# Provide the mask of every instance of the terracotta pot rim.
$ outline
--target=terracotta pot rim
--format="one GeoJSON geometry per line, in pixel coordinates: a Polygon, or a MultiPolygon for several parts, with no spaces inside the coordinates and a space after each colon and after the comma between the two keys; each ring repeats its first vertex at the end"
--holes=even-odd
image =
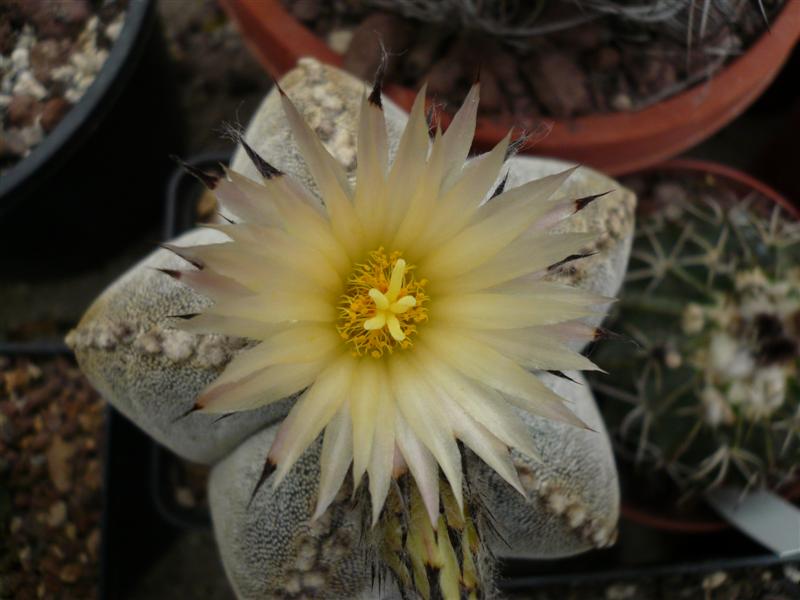
{"type": "MultiPolygon", "coordinates": [[[[800,36],[800,0],[787,0],[769,29],[753,42],[742,55],[729,62],[708,81],[698,83],[656,104],[632,113],[597,113],[569,119],[541,119],[553,125],[550,134],[527,151],[535,154],[556,156],[585,163],[614,175],[629,173],[674,155],[712,134],[744,110],[770,83],[800,36]]],[[[326,63],[342,67],[343,57],[330,49],[323,40],[291,16],[279,0],[218,0],[237,21],[254,53],[274,76],[278,77],[291,68],[301,56],[313,56],[326,63]]],[[[484,149],[493,146],[517,123],[513,118],[499,119],[480,116],[474,146],[484,149]]],[[[399,84],[386,87],[386,94],[406,109],[410,107],[416,92],[399,84]]]]}
{"type": "Polygon", "coordinates": [[[639,170],[630,175],[663,171],[672,171],[710,174],[734,182],[740,186],[750,188],[778,205],[794,218],[800,220],[800,209],[779,192],[773,188],[745,172],[736,168],[715,161],[704,159],[682,158],[674,158],[639,170]]]}

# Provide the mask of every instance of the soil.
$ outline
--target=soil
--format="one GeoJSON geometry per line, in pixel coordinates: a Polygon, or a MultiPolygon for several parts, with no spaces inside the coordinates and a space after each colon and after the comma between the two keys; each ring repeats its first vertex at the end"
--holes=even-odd
{"type": "Polygon", "coordinates": [[[110,48],[122,29],[128,0],[58,0],[11,0],[0,4],[0,175],[28,155],[58,124],[89,88],[108,57],[110,48]]]}
{"type": "Polygon", "coordinates": [[[0,598],[23,600],[38,598],[81,599],[95,597],[99,574],[102,470],[100,457],[103,440],[104,403],[73,363],[64,358],[37,362],[0,356],[0,532],[0,598]]]}
{"type": "MultiPolygon", "coordinates": [[[[768,28],[757,2],[738,2],[735,20],[717,19],[692,41],[687,40],[687,26],[679,20],[660,27],[634,26],[617,18],[601,18],[557,32],[521,38],[502,37],[462,29],[459,25],[433,24],[367,8],[368,1],[326,3],[321,0],[283,0],[290,12],[307,27],[326,39],[333,49],[343,54],[345,68],[363,79],[372,80],[381,59],[381,44],[390,55],[387,80],[418,89],[423,82],[428,82],[428,93],[451,108],[458,107],[480,68],[481,90],[481,111],[484,116],[510,119],[528,129],[537,125],[539,117],[567,118],[590,114],[640,110],[711,76],[768,28]]],[[[561,3],[549,3],[534,23],[572,18],[561,3]]],[[[767,19],[775,18],[783,0],[764,0],[767,19]]],[[[530,13],[530,6],[521,2],[516,11],[530,13]]],[[[695,15],[693,32],[703,15],[695,15]]],[[[694,3],[698,12],[703,3],[694,3]]]]}

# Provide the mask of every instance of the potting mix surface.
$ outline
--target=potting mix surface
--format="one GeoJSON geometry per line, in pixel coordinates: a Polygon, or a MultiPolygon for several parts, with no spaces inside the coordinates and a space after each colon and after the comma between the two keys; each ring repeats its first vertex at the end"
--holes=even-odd
{"type": "Polygon", "coordinates": [[[730,3],[731,13],[717,11],[717,3],[700,2],[662,22],[654,18],[659,27],[625,18],[623,6],[576,26],[560,26],[582,20],[593,10],[575,2],[477,4],[472,10],[455,11],[449,3],[367,0],[359,2],[325,2],[321,0],[282,0],[288,11],[343,56],[343,67],[362,79],[371,80],[379,63],[382,45],[391,57],[386,79],[416,89],[427,82],[429,95],[451,107],[457,107],[480,69],[482,114],[512,120],[519,126],[532,128],[540,117],[565,118],[601,113],[640,110],[712,77],[723,65],[740,54],[757,37],[768,30],[768,22],[778,14],[783,0],[730,3]],[[524,31],[543,30],[533,36],[524,31]]]}
{"type": "Polygon", "coordinates": [[[78,103],[105,63],[111,47],[123,28],[128,0],[62,0],[56,3],[45,0],[9,0],[0,4],[0,175],[28,155],[58,124],[72,107],[78,103]]]}
{"type": "Polygon", "coordinates": [[[32,359],[0,356],[0,532],[0,597],[21,600],[46,598],[83,599],[94,597],[98,592],[102,503],[102,468],[101,459],[105,404],[71,360],[64,358],[32,359]]]}

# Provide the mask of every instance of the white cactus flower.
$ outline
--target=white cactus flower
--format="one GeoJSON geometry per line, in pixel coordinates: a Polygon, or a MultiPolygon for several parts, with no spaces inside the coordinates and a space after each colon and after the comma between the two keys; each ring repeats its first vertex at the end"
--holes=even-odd
{"type": "Polygon", "coordinates": [[[237,356],[197,400],[196,410],[221,414],[254,409],[295,394],[301,395],[281,427],[268,454],[277,486],[310,444],[324,431],[317,516],[324,512],[337,493],[352,463],[354,486],[368,473],[374,522],[384,506],[392,477],[410,469],[432,521],[439,515],[439,467],[462,505],[461,440],[515,488],[525,493],[508,454],[511,447],[531,456],[534,452],[529,434],[512,407],[579,426],[584,425],[531,370],[596,369],[592,362],[569,347],[570,341],[593,338],[595,330],[578,322],[609,299],[541,279],[551,265],[570,259],[595,238],[594,234],[550,234],[547,228],[575,213],[596,197],[568,200],[556,194],[572,169],[508,190],[498,189],[487,203],[508,152],[509,136],[488,152],[466,163],[475,127],[479,92],[476,84],[445,134],[438,130],[431,142],[424,112],[424,89],[417,97],[393,164],[388,164],[386,129],[378,86],[363,100],[358,138],[356,183],[352,184],[285,95],[281,99],[294,136],[326,205],[321,211],[298,182],[275,169],[244,145],[263,177],[258,183],[230,170],[224,179],[197,173],[216,193],[232,223],[215,227],[231,239],[227,243],[170,248],[196,269],[169,273],[212,298],[213,306],[180,324],[185,330],[248,337],[260,343],[237,356]]]}

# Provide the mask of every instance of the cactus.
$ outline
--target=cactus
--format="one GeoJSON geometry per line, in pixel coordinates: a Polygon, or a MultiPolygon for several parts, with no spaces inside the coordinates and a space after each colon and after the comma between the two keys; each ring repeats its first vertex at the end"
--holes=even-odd
{"type": "Polygon", "coordinates": [[[605,414],[622,452],[632,452],[635,464],[663,467],[682,490],[690,494],[726,483],[779,487],[794,477],[800,458],[800,266],[800,224],[779,207],[753,191],[743,196],[711,176],[697,177],[684,186],[655,175],[648,182],[652,195],[642,199],[642,214],[618,311],[612,327],[636,341],[636,350],[620,352],[620,348],[600,348],[594,358],[612,376],[593,379],[593,389],[605,399],[605,414]]]}

